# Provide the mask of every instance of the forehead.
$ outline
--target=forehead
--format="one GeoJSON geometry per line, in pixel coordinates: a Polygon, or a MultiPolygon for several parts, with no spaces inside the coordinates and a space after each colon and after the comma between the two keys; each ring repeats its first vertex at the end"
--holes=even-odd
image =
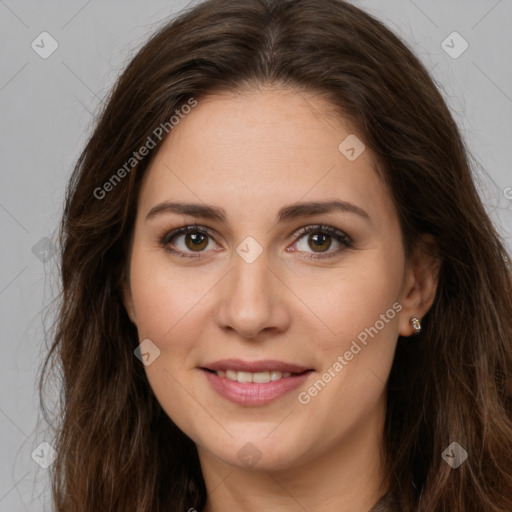
{"type": "Polygon", "coordinates": [[[269,208],[278,210],[280,206],[301,200],[308,201],[331,199],[349,200],[365,208],[370,215],[382,215],[382,211],[392,207],[383,182],[376,173],[376,160],[368,148],[362,150],[363,145],[347,121],[337,113],[333,105],[317,95],[287,90],[267,88],[213,95],[198,100],[198,105],[177,124],[158,151],[146,172],[141,190],[140,203],[146,212],[159,201],[177,199],[229,207],[238,212],[269,208]],[[346,140],[361,154],[354,160],[346,157],[346,140]]]}

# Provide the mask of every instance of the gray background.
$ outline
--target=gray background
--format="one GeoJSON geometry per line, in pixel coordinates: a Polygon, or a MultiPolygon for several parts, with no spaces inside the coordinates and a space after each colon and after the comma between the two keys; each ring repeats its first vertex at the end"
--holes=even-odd
{"type": "MultiPolygon", "coordinates": [[[[35,391],[36,379],[46,347],[44,326],[49,327],[52,314],[45,309],[58,290],[57,260],[52,247],[61,213],[65,187],[73,165],[92,128],[93,116],[110,87],[131,56],[164,19],[183,8],[188,2],[173,0],[130,1],[68,0],[42,2],[19,0],[0,0],[0,174],[0,225],[2,234],[0,276],[1,351],[0,370],[0,512],[50,510],[48,472],[35,462],[36,455],[49,452],[39,444],[49,439],[41,416],[35,391]],[[42,46],[40,34],[46,30],[58,43],[58,49],[45,60],[31,46],[33,41],[42,46]]],[[[510,153],[512,138],[512,0],[396,0],[392,1],[365,0],[353,2],[375,15],[406,40],[431,71],[443,92],[474,156],[478,183],[489,211],[506,238],[508,247],[512,248],[512,177],[510,153]],[[441,44],[454,30],[469,43],[468,49],[457,58],[451,58],[441,44]]],[[[461,40],[448,38],[452,53],[461,50],[461,40]]],[[[44,50],[51,47],[45,38],[44,50]]]]}

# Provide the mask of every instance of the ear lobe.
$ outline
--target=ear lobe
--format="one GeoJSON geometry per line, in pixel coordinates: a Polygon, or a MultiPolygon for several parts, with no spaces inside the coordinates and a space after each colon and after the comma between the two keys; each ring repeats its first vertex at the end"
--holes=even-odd
{"type": "Polygon", "coordinates": [[[404,278],[404,284],[402,290],[402,300],[400,301],[403,307],[400,313],[399,330],[400,335],[405,336],[410,336],[416,334],[410,321],[412,317],[423,318],[430,309],[435,299],[438,283],[441,261],[438,255],[437,244],[433,236],[429,235],[424,235],[417,244],[409,260],[404,278]]]}

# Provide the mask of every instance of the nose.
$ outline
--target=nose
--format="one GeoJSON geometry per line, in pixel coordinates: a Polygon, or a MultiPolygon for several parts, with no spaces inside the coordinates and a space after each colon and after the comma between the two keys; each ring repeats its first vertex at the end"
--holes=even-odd
{"type": "Polygon", "coordinates": [[[285,331],[290,322],[290,316],[285,299],[287,288],[278,272],[270,268],[267,256],[268,252],[264,251],[255,261],[249,263],[237,254],[233,254],[233,268],[223,280],[223,284],[218,290],[219,294],[215,317],[218,325],[223,329],[234,330],[244,338],[255,339],[263,331],[269,332],[273,331],[280,332],[285,331]]]}

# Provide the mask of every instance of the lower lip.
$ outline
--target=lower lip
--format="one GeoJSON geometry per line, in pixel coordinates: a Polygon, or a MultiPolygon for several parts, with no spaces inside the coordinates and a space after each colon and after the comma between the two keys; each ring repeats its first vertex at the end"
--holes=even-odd
{"type": "Polygon", "coordinates": [[[210,372],[206,370],[202,370],[214,390],[224,397],[238,404],[248,406],[258,406],[266,404],[275,400],[285,395],[300,386],[309,376],[312,372],[312,370],[296,375],[265,383],[242,383],[231,380],[225,377],[220,377],[215,373],[210,372]]]}

